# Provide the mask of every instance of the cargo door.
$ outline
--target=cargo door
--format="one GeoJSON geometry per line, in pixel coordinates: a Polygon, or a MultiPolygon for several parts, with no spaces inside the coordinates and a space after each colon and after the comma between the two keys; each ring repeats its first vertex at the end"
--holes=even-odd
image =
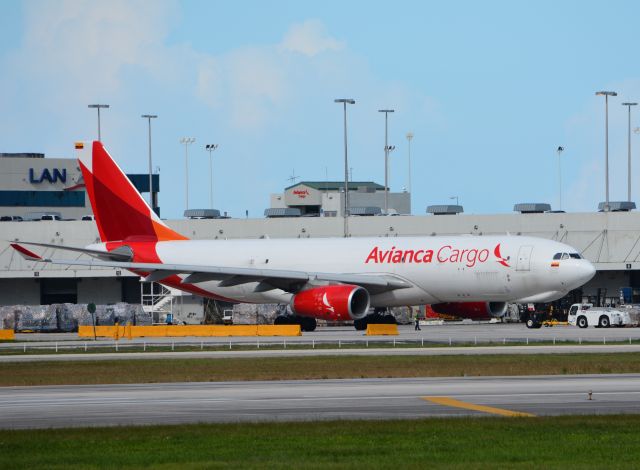
{"type": "Polygon", "coordinates": [[[517,264],[516,267],[516,271],[530,271],[530,267],[531,255],[533,246],[529,245],[525,245],[520,247],[518,254],[517,264]]]}

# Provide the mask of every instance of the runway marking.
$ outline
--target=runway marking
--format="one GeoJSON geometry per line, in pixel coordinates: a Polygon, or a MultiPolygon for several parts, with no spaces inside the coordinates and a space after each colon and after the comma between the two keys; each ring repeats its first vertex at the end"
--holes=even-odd
{"type": "Polygon", "coordinates": [[[534,414],[519,412],[498,408],[475,404],[454,399],[449,397],[429,396],[424,396],[420,399],[438,404],[446,406],[461,408],[493,414],[511,417],[535,417],[534,414]]]}

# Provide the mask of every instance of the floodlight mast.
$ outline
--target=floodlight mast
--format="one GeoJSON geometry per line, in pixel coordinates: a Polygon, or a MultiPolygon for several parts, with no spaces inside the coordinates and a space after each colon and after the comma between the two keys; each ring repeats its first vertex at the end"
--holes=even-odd
{"type": "Polygon", "coordinates": [[[639,104],[635,102],[626,102],[621,104],[628,107],[628,194],[627,201],[631,202],[631,107],[639,104]]]}
{"type": "Polygon", "coordinates": [[[152,211],[156,211],[157,203],[154,199],[153,185],[152,174],[152,161],[151,128],[151,119],[154,119],[158,117],[157,115],[145,114],[140,117],[148,119],[148,153],[149,175],[149,199],[152,211]]]}
{"type": "Polygon", "coordinates": [[[102,141],[101,136],[101,126],[100,113],[100,109],[106,109],[110,108],[110,105],[106,104],[90,104],[89,103],[88,108],[95,109],[97,109],[98,127],[98,141],[102,141]]]}
{"type": "Polygon", "coordinates": [[[609,193],[609,168],[608,145],[608,100],[609,96],[617,96],[617,93],[612,91],[600,91],[596,92],[596,96],[605,96],[605,196],[606,198],[604,208],[605,213],[610,211],[609,193]]]}
{"type": "Polygon", "coordinates": [[[180,139],[180,143],[185,145],[185,150],[185,205],[185,209],[188,210],[189,208],[189,188],[188,165],[188,146],[195,142],[195,138],[191,137],[184,137],[180,139]]]}
{"type": "Polygon", "coordinates": [[[349,236],[348,226],[349,208],[349,191],[348,187],[349,173],[348,161],[347,138],[347,104],[355,104],[355,99],[350,99],[342,98],[340,99],[335,99],[334,102],[343,104],[344,128],[344,175],[345,180],[344,185],[344,204],[343,208],[344,228],[344,238],[349,236]]]}
{"type": "Polygon", "coordinates": [[[205,146],[205,150],[209,152],[209,157],[210,169],[209,174],[210,172],[210,208],[212,209],[214,208],[213,203],[213,176],[212,155],[213,151],[217,149],[219,145],[217,144],[208,144],[205,146]]]}
{"type": "Polygon", "coordinates": [[[392,109],[382,109],[378,111],[385,114],[385,139],[384,154],[385,158],[384,163],[384,183],[385,187],[384,191],[384,195],[385,215],[388,215],[389,208],[388,205],[388,159],[390,151],[394,150],[395,146],[390,147],[388,144],[388,114],[395,111],[392,109]]]}

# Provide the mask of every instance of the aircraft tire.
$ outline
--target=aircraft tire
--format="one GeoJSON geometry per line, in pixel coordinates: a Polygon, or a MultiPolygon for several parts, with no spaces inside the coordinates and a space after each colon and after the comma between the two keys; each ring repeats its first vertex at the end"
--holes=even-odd
{"type": "Polygon", "coordinates": [[[296,324],[296,323],[292,317],[285,315],[280,315],[276,317],[274,321],[274,325],[289,325],[296,324]]]}
{"type": "Polygon", "coordinates": [[[357,331],[361,331],[366,330],[368,323],[367,318],[369,317],[364,317],[366,318],[358,319],[354,320],[354,327],[357,331]]]}
{"type": "Polygon", "coordinates": [[[300,321],[301,330],[305,332],[310,332],[315,331],[315,330],[317,326],[317,322],[315,318],[307,317],[299,317],[300,321]]]}

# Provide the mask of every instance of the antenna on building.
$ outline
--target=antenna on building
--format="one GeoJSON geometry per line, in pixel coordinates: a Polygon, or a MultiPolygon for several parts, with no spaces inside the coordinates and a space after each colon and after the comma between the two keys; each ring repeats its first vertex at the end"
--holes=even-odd
{"type": "Polygon", "coordinates": [[[296,184],[296,180],[299,179],[300,179],[300,177],[295,175],[295,169],[293,169],[292,174],[288,179],[288,181],[289,181],[294,185],[296,184]]]}

